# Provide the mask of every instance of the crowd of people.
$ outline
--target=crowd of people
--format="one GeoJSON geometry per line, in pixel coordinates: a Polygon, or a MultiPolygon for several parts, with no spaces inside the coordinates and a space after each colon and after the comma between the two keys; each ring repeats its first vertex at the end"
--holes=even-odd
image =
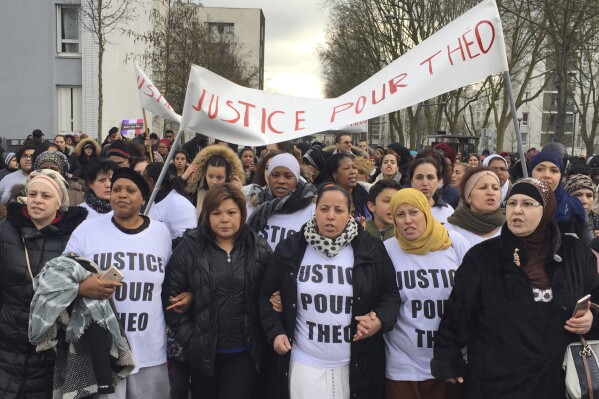
{"type": "Polygon", "coordinates": [[[3,152],[0,181],[0,397],[5,399],[65,397],[79,398],[234,399],[396,399],[565,398],[563,362],[565,347],[582,336],[597,336],[594,309],[572,315],[577,301],[586,295],[599,296],[599,219],[596,176],[588,162],[571,162],[561,145],[551,142],[540,151],[530,149],[521,161],[506,153],[463,154],[445,142],[413,152],[399,143],[371,148],[363,139],[356,143],[350,134],[340,133],[332,145],[284,142],[256,148],[243,147],[198,135],[184,144],[175,143],[173,131],[126,139],[113,127],[102,144],[84,135],[58,135],[47,141],[39,129],[15,152],[3,152]],[[172,164],[163,164],[172,149],[172,164]],[[522,164],[530,177],[522,178],[522,164]]]}

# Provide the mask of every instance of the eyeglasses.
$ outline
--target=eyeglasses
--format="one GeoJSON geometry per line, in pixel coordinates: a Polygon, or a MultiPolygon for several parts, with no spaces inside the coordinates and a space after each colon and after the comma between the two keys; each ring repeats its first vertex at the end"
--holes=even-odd
{"type": "Polygon", "coordinates": [[[347,144],[345,145],[349,144],[353,144],[353,142],[351,141],[345,141],[343,142],[341,143],[343,144],[347,144]]]}
{"type": "Polygon", "coordinates": [[[21,157],[27,159],[31,159],[32,157],[32,155],[30,154],[22,154],[21,157]]]}
{"type": "Polygon", "coordinates": [[[512,199],[511,199],[504,201],[503,204],[506,208],[514,208],[519,205],[522,209],[529,210],[535,207],[537,207],[543,205],[536,201],[532,200],[525,200],[519,201],[512,199]]]}

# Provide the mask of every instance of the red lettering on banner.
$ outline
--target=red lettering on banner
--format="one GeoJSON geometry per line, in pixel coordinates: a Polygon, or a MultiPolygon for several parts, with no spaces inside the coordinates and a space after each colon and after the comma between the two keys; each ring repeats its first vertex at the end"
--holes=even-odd
{"type": "Polygon", "coordinates": [[[403,73],[389,80],[389,86],[390,94],[394,94],[398,89],[399,88],[407,87],[407,84],[399,84],[407,77],[407,73],[403,73]]]}
{"type": "Polygon", "coordinates": [[[363,110],[365,106],[367,100],[366,96],[360,96],[356,102],[355,109],[356,114],[360,114],[363,110]]]}
{"type": "Polygon", "coordinates": [[[145,82],[145,79],[144,79],[139,76],[137,76],[138,91],[140,88],[141,90],[141,88],[145,82]],[[141,82],[140,84],[140,80],[141,78],[141,82]]]}
{"type": "MultiPolygon", "coordinates": [[[[474,34],[477,41],[469,40],[466,35],[472,32],[472,29],[468,29],[467,31],[457,38],[458,46],[453,49],[448,45],[446,46],[447,50],[447,55],[449,63],[453,66],[455,61],[452,57],[452,53],[459,51],[463,62],[477,57],[481,55],[479,52],[471,51],[477,47],[484,54],[488,53],[494,44],[495,38],[495,28],[492,22],[487,20],[481,20],[474,26],[474,34]],[[482,34],[483,29],[489,30],[484,38],[482,34]],[[465,47],[466,52],[463,51],[465,47]]],[[[438,51],[420,63],[421,66],[427,63],[429,75],[433,75],[433,59],[439,55],[442,51],[438,51]]]]}
{"type": "Polygon", "coordinates": [[[428,62],[429,75],[431,75],[433,74],[432,63],[433,58],[437,56],[437,55],[441,53],[441,51],[437,51],[435,54],[421,62],[420,65],[424,65],[423,64],[428,62]]]}
{"type": "Polygon", "coordinates": [[[377,100],[376,97],[376,89],[374,90],[372,90],[372,103],[375,105],[384,100],[386,96],[386,86],[387,85],[383,84],[382,93],[380,100],[377,100]]]}
{"type": "Polygon", "coordinates": [[[491,48],[494,42],[495,36],[495,30],[494,26],[490,21],[486,20],[481,20],[475,27],[475,33],[479,47],[484,54],[486,54],[491,48]],[[483,24],[485,24],[489,26],[491,30],[491,39],[486,49],[483,46],[482,39],[480,34],[480,30],[479,27],[483,24]]]}
{"type": "Polygon", "coordinates": [[[206,94],[206,90],[204,89],[202,89],[202,95],[201,93],[200,98],[198,101],[197,105],[191,107],[197,111],[201,111],[204,99],[206,94]]]}
{"type": "Polygon", "coordinates": [[[208,110],[208,117],[211,119],[215,119],[218,115],[218,111],[219,97],[211,94],[211,98],[208,110]],[[215,104],[214,111],[213,109],[213,100],[215,104]],[[216,96],[216,101],[215,99],[216,96]]]}
{"type": "Polygon", "coordinates": [[[280,131],[274,128],[272,124],[272,119],[275,114],[281,114],[285,115],[285,112],[283,111],[273,111],[268,117],[268,126],[270,130],[274,133],[278,134],[282,134],[283,132],[284,131],[280,131]]]}
{"type": "Polygon", "coordinates": [[[468,39],[466,37],[467,34],[473,30],[469,30],[465,32],[462,36],[462,39],[467,52],[470,59],[478,57],[480,54],[481,53],[473,54],[471,53],[470,48],[471,45],[474,44],[474,41],[468,41],[468,39]]]}
{"type": "Polygon", "coordinates": [[[305,119],[300,119],[300,114],[304,115],[305,113],[305,111],[296,111],[295,116],[295,126],[294,130],[297,131],[306,129],[304,128],[306,127],[301,127],[299,126],[300,122],[305,122],[305,119]]]}
{"type": "Polygon", "coordinates": [[[226,103],[226,105],[232,109],[236,114],[236,117],[232,119],[227,120],[225,119],[221,119],[221,121],[234,124],[235,123],[240,120],[241,115],[237,109],[233,106],[233,101],[229,100],[227,100],[226,103]]]}
{"type": "Polygon", "coordinates": [[[145,87],[150,90],[150,94],[146,93],[144,93],[145,95],[150,97],[151,98],[155,97],[154,96],[154,92],[152,88],[155,86],[149,84],[145,87]]]}
{"type": "MultiPolygon", "coordinates": [[[[386,88],[387,84],[389,85],[389,90],[390,94],[395,94],[399,89],[409,86],[405,83],[401,82],[408,76],[407,73],[402,73],[389,80],[388,83],[383,84],[382,91],[382,95],[380,100],[376,100],[376,90],[371,91],[371,105],[375,105],[385,99],[386,88]]],[[[337,114],[347,111],[353,107],[353,111],[356,115],[362,113],[367,104],[368,97],[364,95],[358,97],[355,102],[349,102],[337,105],[333,109],[330,122],[334,123],[337,114]]]]}
{"type": "Polygon", "coordinates": [[[335,120],[335,117],[337,113],[345,111],[349,109],[354,105],[353,102],[349,102],[351,103],[345,103],[334,107],[333,109],[333,113],[331,117],[331,122],[332,124],[335,120]]]}
{"type": "Polygon", "coordinates": [[[459,50],[461,53],[462,60],[464,61],[466,60],[464,52],[462,45],[461,38],[458,38],[458,47],[452,50],[450,49],[450,45],[447,45],[447,53],[449,61],[451,65],[454,65],[452,57],[452,53],[453,53],[459,50]]]}
{"type": "Polygon", "coordinates": [[[239,100],[238,102],[241,104],[246,106],[245,112],[244,115],[244,127],[248,127],[249,125],[249,109],[251,108],[255,108],[256,106],[250,103],[249,103],[239,100]]]}

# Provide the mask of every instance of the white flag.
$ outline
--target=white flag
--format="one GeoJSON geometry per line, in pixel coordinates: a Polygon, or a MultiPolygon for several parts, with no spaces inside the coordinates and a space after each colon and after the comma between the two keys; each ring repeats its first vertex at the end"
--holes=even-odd
{"type": "Polygon", "coordinates": [[[229,142],[249,146],[270,144],[293,139],[323,131],[337,129],[411,106],[425,100],[481,80],[490,75],[508,70],[504,39],[500,17],[494,0],[485,0],[364,82],[338,98],[332,99],[309,99],[264,92],[239,86],[199,66],[192,66],[188,83],[181,127],[229,142]]]}
{"type": "Polygon", "coordinates": [[[135,66],[137,81],[137,88],[141,104],[143,108],[162,118],[180,123],[181,121],[181,116],[174,111],[168,102],[141,69],[136,62],[135,66]]]}

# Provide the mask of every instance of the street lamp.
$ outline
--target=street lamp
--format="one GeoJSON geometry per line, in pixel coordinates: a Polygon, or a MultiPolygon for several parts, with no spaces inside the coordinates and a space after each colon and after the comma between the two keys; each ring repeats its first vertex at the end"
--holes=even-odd
{"type": "Polygon", "coordinates": [[[576,116],[579,110],[575,109],[573,111],[573,133],[572,144],[572,156],[574,156],[575,138],[576,132],[575,134],[576,126],[576,116]]]}

